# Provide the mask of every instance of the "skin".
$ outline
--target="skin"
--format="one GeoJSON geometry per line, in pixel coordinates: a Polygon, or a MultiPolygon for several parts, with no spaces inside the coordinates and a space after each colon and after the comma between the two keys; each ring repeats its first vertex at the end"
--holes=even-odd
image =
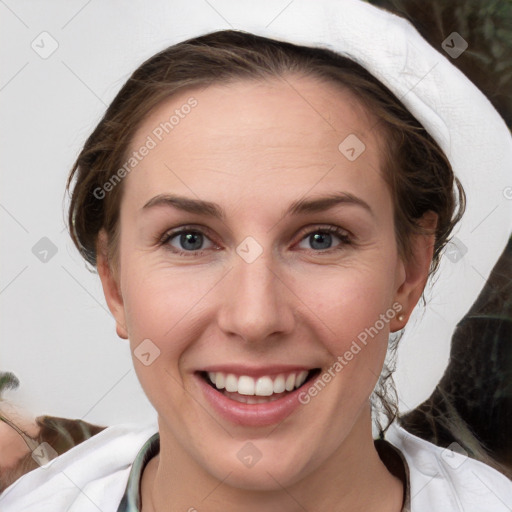
{"type": "MultiPolygon", "coordinates": [[[[311,78],[293,75],[264,82],[241,81],[185,91],[159,105],[140,126],[130,148],[138,149],[155,127],[193,96],[199,103],[138,165],[124,180],[120,216],[119,268],[111,269],[105,256],[106,237],[103,231],[98,239],[98,270],[108,305],[115,318],[118,336],[129,339],[132,351],[147,337],[160,349],[160,355],[147,367],[134,357],[134,367],[146,394],[158,412],[161,453],[150,461],[142,477],[143,511],[220,510],[274,511],[367,510],[398,512],[402,507],[403,483],[390,473],[378,456],[373,443],[369,398],[383,366],[389,332],[402,328],[406,321],[391,320],[309,404],[301,406],[277,426],[252,428],[234,424],[217,415],[202,394],[193,372],[209,364],[233,363],[272,364],[299,364],[326,369],[349,348],[353,340],[398,301],[407,317],[422,294],[432,256],[433,237],[417,236],[412,240],[414,259],[405,263],[399,256],[394,232],[392,200],[381,173],[382,141],[372,119],[349,92],[311,78]],[[141,209],[150,199],[164,192],[216,202],[226,211],[224,220],[181,211],[165,206],[141,209]],[[284,216],[285,208],[295,200],[326,195],[334,191],[349,193],[367,202],[372,212],[356,204],[343,203],[327,211],[284,216]],[[160,246],[157,242],[168,230],[189,224],[206,229],[199,256],[182,244],[179,235],[160,246]],[[349,161],[337,148],[348,134],[356,134],[367,148],[355,161],[349,161]],[[249,235],[263,248],[263,253],[250,265],[236,253],[236,247],[249,235]],[[350,244],[333,234],[319,250],[310,236],[329,226],[338,226],[350,234],[350,244]],[[250,440],[263,455],[256,465],[247,469],[236,454],[250,440]],[[190,251],[182,256],[172,250],[190,251]]],[[[435,224],[435,214],[429,214],[424,223],[435,224]]]]}
{"type": "MultiPolygon", "coordinates": [[[[27,464],[22,462],[31,454],[31,451],[19,433],[6,422],[0,420],[0,491],[6,488],[27,471],[37,466],[30,457],[28,462],[33,464],[27,464]]],[[[35,423],[35,418],[30,417],[27,412],[5,401],[0,401],[0,414],[15,425],[27,435],[35,439],[39,436],[40,430],[39,426],[35,423]]]]}

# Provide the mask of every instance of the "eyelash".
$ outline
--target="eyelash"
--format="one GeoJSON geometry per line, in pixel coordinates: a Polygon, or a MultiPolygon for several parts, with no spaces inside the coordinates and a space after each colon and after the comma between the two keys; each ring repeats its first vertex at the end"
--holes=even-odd
{"type": "MultiPolygon", "coordinates": [[[[335,226],[316,226],[308,231],[302,231],[301,234],[300,242],[315,233],[331,233],[337,235],[341,242],[341,243],[338,247],[321,250],[313,250],[307,251],[317,254],[329,254],[338,251],[343,250],[344,246],[353,244],[351,236],[347,232],[347,231],[335,226]]],[[[159,240],[158,245],[165,247],[175,254],[186,256],[198,256],[203,254],[205,250],[189,251],[178,250],[167,243],[177,236],[186,233],[200,234],[208,238],[207,232],[203,229],[192,226],[184,226],[175,230],[167,231],[159,240]]]]}

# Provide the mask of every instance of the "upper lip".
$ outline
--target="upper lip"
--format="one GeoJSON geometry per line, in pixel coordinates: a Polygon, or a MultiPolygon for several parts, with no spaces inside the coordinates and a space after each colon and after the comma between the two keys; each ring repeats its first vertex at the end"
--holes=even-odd
{"type": "Polygon", "coordinates": [[[233,374],[237,376],[249,376],[253,377],[268,376],[276,376],[280,374],[287,374],[304,371],[309,371],[319,367],[307,365],[275,365],[275,364],[263,366],[251,366],[243,364],[220,364],[218,365],[209,365],[198,370],[200,372],[220,372],[228,374],[233,374]]]}

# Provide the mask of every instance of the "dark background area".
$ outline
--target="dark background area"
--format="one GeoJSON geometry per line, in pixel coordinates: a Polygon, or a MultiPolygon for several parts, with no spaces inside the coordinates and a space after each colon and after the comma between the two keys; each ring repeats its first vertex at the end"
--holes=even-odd
{"type": "MultiPolygon", "coordinates": [[[[452,338],[450,362],[442,379],[429,399],[401,419],[401,424],[409,431],[444,448],[456,443],[452,448],[491,465],[512,478],[512,237],[479,297],[468,313],[459,323],[452,338]]],[[[451,60],[489,99],[511,129],[512,123],[512,0],[369,0],[372,4],[382,7],[409,20],[429,43],[442,53],[441,43],[453,32],[460,34],[468,44],[468,48],[457,58],[451,60]]],[[[510,182],[512,186],[512,168],[510,182]]]]}

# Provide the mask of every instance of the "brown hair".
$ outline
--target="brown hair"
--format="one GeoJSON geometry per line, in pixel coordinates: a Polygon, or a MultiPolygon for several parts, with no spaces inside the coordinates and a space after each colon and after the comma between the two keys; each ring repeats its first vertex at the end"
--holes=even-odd
{"type": "Polygon", "coordinates": [[[0,459],[0,493],[26,473],[40,466],[33,457],[33,453],[41,443],[48,443],[58,455],[62,454],[105,429],[106,427],[96,425],[80,420],[74,420],[46,415],[35,418],[33,427],[37,426],[37,435],[32,437],[4,415],[0,407],[0,420],[7,424],[22,437],[26,444],[25,450],[19,453],[19,459],[13,467],[5,467],[0,459]]]}
{"type": "Polygon", "coordinates": [[[311,48],[274,40],[240,31],[224,30],[193,38],[167,48],[148,59],[134,72],[116,96],[92,134],[88,138],[71,171],[67,184],[67,190],[76,179],[70,202],[68,220],[73,241],[86,261],[95,267],[98,232],[104,227],[108,238],[108,258],[114,272],[118,265],[119,212],[123,189],[121,181],[101,198],[94,192],[101,189],[126,162],[130,144],[137,129],[150,111],[174,94],[195,87],[206,87],[213,83],[223,83],[234,80],[263,80],[271,78],[284,78],[292,74],[316,78],[339,86],[352,93],[376,120],[383,136],[383,176],[390,188],[394,203],[395,231],[400,255],[406,259],[411,256],[410,235],[424,232],[418,221],[429,209],[438,215],[431,273],[438,267],[441,252],[454,226],[462,216],[465,206],[465,196],[461,185],[454,175],[447,157],[435,141],[392,92],[355,61],[327,49],[311,48]]]}

